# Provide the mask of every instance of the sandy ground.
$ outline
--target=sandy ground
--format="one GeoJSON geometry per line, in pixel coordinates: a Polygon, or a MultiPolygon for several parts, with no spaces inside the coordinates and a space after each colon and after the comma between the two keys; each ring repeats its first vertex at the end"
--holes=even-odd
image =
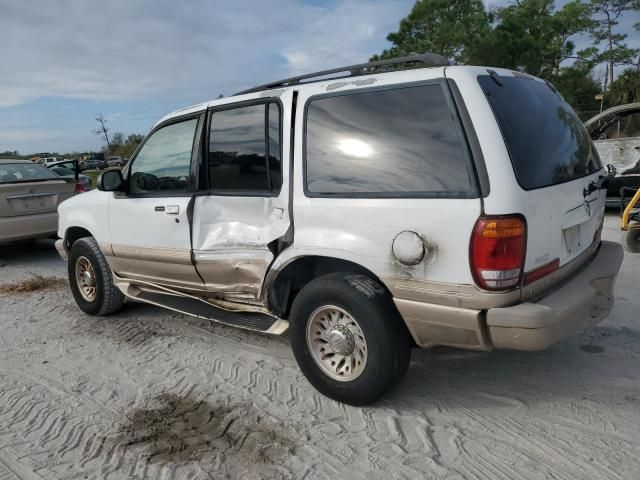
{"type": "MultiPolygon", "coordinates": [[[[395,391],[372,407],[350,408],[322,397],[309,385],[296,367],[286,339],[253,335],[142,305],[130,304],[116,316],[99,320],[80,313],[66,288],[15,295],[0,295],[0,479],[152,478],[171,479],[211,478],[380,479],[411,478],[463,479],[640,479],[640,352],[639,299],[640,256],[627,254],[616,288],[616,306],[610,317],[598,326],[538,353],[498,351],[483,354],[450,349],[416,350],[407,376],[395,391]]],[[[0,252],[0,284],[22,279],[32,274],[65,276],[65,265],[58,259],[51,242],[39,242],[34,245],[8,248],[0,252]]],[[[616,216],[607,218],[605,238],[619,240],[616,216]]]]}

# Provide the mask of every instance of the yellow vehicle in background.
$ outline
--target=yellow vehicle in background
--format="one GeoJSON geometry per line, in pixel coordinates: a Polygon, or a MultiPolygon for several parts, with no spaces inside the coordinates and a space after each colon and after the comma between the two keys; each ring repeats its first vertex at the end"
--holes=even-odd
{"type": "Polygon", "coordinates": [[[626,188],[622,188],[622,201],[621,230],[627,232],[624,243],[628,251],[634,253],[640,253],[640,189],[636,190],[635,193],[629,203],[625,207],[624,195],[626,188]]]}

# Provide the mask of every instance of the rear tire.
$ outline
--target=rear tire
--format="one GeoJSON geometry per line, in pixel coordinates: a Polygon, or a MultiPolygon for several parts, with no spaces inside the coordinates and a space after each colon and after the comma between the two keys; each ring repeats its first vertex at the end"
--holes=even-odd
{"type": "Polygon", "coordinates": [[[383,287],[368,277],[361,275],[337,273],[323,276],[307,284],[295,298],[291,311],[291,341],[294,355],[300,368],[312,385],[321,393],[335,400],[352,405],[364,405],[376,400],[401,380],[408,367],[411,354],[410,336],[389,295],[383,287]]]}
{"type": "Polygon", "coordinates": [[[625,237],[625,245],[627,250],[631,253],[640,253],[640,225],[635,225],[629,227],[625,237]]]}
{"type": "Polygon", "coordinates": [[[114,285],[112,272],[94,237],[84,237],[73,243],[69,256],[68,265],[68,274],[70,287],[75,300],[80,309],[88,314],[96,316],[104,316],[112,314],[121,308],[124,302],[124,294],[114,285]]]}

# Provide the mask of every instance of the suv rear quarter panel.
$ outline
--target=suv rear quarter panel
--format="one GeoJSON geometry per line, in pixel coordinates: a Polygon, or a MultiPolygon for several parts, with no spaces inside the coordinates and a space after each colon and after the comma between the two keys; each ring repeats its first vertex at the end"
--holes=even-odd
{"type": "Polygon", "coordinates": [[[312,97],[323,94],[440,79],[444,79],[444,68],[432,68],[390,73],[384,75],[323,82],[307,85],[301,90],[298,98],[295,129],[293,192],[293,214],[295,226],[295,242],[276,259],[273,268],[280,270],[294,258],[306,255],[319,255],[344,259],[361,265],[376,274],[396,296],[410,297],[412,289],[429,289],[429,285],[452,291],[459,285],[473,285],[468,259],[469,240],[475,222],[481,211],[481,200],[477,198],[347,198],[308,197],[304,192],[303,151],[305,106],[312,97]],[[426,248],[425,259],[415,266],[403,265],[396,260],[392,252],[393,240],[402,231],[416,232],[423,240],[426,248]]]}

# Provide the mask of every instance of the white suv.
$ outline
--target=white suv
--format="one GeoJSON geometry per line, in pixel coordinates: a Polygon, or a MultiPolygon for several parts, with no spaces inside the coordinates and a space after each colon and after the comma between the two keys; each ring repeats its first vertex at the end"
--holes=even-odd
{"type": "Polygon", "coordinates": [[[451,66],[434,54],[326,71],[286,80],[181,110],[164,117],[152,130],[124,170],[106,171],[99,180],[99,190],[65,201],[60,207],[58,251],[67,259],[71,290],[81,310],[93,315],[109,315],[122,307],[124,297],[246,329],[279,335],[290,329],[291,345],[300,368],[317,390],[344,403],[363,404],[374,400],[402,378],[408,366],[412,347],[451,346],[476,350],[506,349],[538,350],[607,316],[613,304],[612,288],[624,254],[619,244],[600,241],[605,206],[604,173],[598,155],[580,120],[551,84],[518,72],[467,66],[451,66]],[[386,71],[391,63],[402,70],[386,71]]]}

